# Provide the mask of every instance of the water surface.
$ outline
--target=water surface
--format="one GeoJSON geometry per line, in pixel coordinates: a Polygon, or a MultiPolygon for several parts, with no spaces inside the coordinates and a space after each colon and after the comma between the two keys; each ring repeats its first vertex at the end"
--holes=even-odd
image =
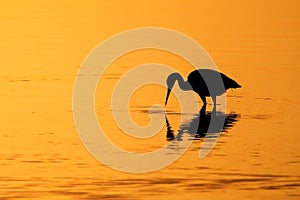
{"type": "MultiPolygon", "coordinates": [[[[3,28],[0,34],[1,51],[0,86],[1,108],[0,123],[0,199],[151,199],[155,198],[170,199],[193,199],[197,198],[220,199],[299,199],[299,186],[300,182],[299,165],[300,159],[299,150],[299,86],[298,81],[300,61],[299,57],[299,1],[282,2],[260,1],[236,1],[227,4],[203,2],[193,5],[175,2],[171,5],[159,2],[160,6],[154,5],[140,5],[139,9],[133,9],[136,5],[122,3],[119,7],[109,3],[81,4],[77,2],[52,3],[48,2],[20,1],[16,4],[1,1],[1,22],[3,28]],[[112,117],[110,99],[114,86],[124,73],[138,65],[145,63],[162,63],[173,67],[187,77],[194,67],[179,57],[166,52],[148,50],[131,53],[115,61],[105,73],[97,87],[95,107],[98,119],[110,139],[117,145],[129,151],[138,152],[149,152],[164,147],[173,137],[179,145],[181,137],[195,140],[183,156],[171,165],[158,171],[144,174],[123,173],[105,166],[92,157],[81,142],[75,128],[72,112],[72,90],[77,71],[89,51],[106,38],[120,31],[143,26],[160,26],[184,32],[192,37],[206,48],[222,72],[238,81],[243,87],[237,90],[227,92],[227,106],[225,115],[229,120],[215,146],[208,156],[202,159],[198,157],[206,126],[201,126],[197,133],[188,132],[191,121],[183,125],[179,122],[182,116],[177,99],[172,94],[167,109],[167,122],[163,116],[164,128],[154,136],[148,139],[135,139],[124,134],[117,126],[112,117]],[[185,131],[178,135],[183,126],[185,131]]],[[[131,98],[129,108],[132,119],[139,125],[143,126],[149,123],[149,108],[154,104],[164,104],[165,88],[155,85],[150,85],[139,89],[131,98]]],[[[208,105],[204,119],[209,120],[212,105],[208,105]]],[[[199,111],[191,114],[195,120],[199,116],[199,111]]],[[[201,105],[201,99],[190,104],[201,105]]],[[[156,115],[165,115],[162,111],[156,115]]]]}

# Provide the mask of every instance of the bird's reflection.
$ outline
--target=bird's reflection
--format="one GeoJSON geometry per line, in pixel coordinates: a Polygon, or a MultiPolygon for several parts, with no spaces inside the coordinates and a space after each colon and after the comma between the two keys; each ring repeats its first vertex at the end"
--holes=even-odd
{"type": "Polygon", "coordinates": [[[186,132],[191,135],[195,139],[203,138],[204,137],[209,133],[217,133],[226,132],[231,128],[233,127],[235,123],[239,120],[240,116],[240,114],[233,113],[227,114],[221,112],[217,112],[214,107],[213,110],[208,112],[206,110],[206,106],[204,105],[200,111],[199,114],[195,115],[195,116],[190,123],[181,125],[176,136],[174,135],[174,131],[171,126],[166,114],[166,123],[167,131],[166,138],[168,141],[173,140],[181,140],[182,134],[186,132]],[[213,116],[214,120],[223,122],[225,122],[220,125],[222,126],[217,126],[213,128],[210,128],[210,123],[213,116]]]}

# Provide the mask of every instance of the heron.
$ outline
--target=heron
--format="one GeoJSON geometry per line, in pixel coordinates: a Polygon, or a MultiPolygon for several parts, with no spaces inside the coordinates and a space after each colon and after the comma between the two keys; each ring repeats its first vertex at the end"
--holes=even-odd
{"type": "Polygon", "coordinates": [[[187,81],[184,81],[183,77],[178,73],[173,73],[169,75],[166,81],[168,89],[165,101],[165,105],[166,107],[169,97],[169,96],[176,81],[178,81],[179,88],[185,91],[192,90],[198,94],[202,101],[204,106],[207,104],[206,97],[211,97],[215,107],[216,103],[216,96],[222,95],[226,90],[231,88],[233,89],[242,87],[235,81],[224,74],[220,72],[210,69],[199,69],[192,72],[188,76],[187,81]]]}

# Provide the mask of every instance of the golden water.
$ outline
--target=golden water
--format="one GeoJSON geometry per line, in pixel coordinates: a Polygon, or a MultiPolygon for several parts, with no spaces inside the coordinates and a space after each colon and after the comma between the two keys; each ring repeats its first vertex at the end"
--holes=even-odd
{"type": "MultiPolygon", "coordinates": [[[[106,199],[193,199],[197,198],[216,199],[299,199],[300,166],[299,143],[299,90],[298,77],[300,73],[300,41],[299,14],[300,3],[296,1],[232,1],[226,3],[222,1],[185,3],[153,1],[149,4],[133,1],[105,3],[70,1],[57,2],[51,1],[2,1],[0,16],[1,29],[0,34],[0,110],[0,199],[7,199],[106,199]],[[202,160],[197,157],[203,140],[195,140],[187,152],[173,164],[156,172],[141,174],[125,173],[110,169],[93,158],[83,146],[75,129],[72,112],[72,90],[77,71],[84,59],[95,46],[109,36],[128,29],[146,26],[159,26],[180,31],[190,36],[205,47],[218,66],[218,69],[239,82],[243,87],[237,90],[227,92],[227,114],[234,113],[238,115],[232,127],[222,134],[212,152],[202,160]]],[[[124,135],[117,127],[111,114],[110,101],[112,90],[122,74],[140,64],[151,62],[163,63],[176,69],[186,77],[193,67],[179,57],[165,52],[150,50],[145,50],[131,53],[115,61],[105,73],[98,85],[95,106],[98,118],[109,138],[117,145],[128,150],[138,152],[147,152],[159,149],[167,143],[166,137],[167,127],[163,128],[156,136],[145,140],[134,139],[124,135]]],[[[130,101],[130,113],[134,121],[139,125],[149,124],[148,108],[155,103],[163,104],[165,96],[165,88],[153,85],[144,87],[135,92],[130,101]]],[[[167,108],[169,124],[175,134],[179,128],[180,114],[176,114],[180,109],[174,95],[167,108]]]]}

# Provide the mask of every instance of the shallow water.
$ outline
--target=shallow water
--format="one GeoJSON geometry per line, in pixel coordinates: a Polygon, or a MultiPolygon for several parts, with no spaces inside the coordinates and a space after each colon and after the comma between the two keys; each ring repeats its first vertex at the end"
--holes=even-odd
{"type": "MultiPolygon", "coordinates": [[[[145,12],[156,12],[157,6],[143,6],[138,13],[131,8],[126,12],[111,5],[82,5],[77,2],[71,5],[72,9],[66,10],[68,3],[62,3],[60,7],[51,3],[38,4],[20,1],[19,6],[2,2],[1,19],[4,25],[0,41],[4,48],[1,48],[0,89],[1,104],[0,127],[0,199],[149,199],[157,198],[168,199],[193,199],[197,198],[220,199],[299,199],[300,176],[299,171],[300,158],[299,151],[299,90],[298,77],[300,73],[299,38],[300,33],[298,11],[299,5],[298,1],[276,5],[270,2],[242,3],[236,2],[229,5],[204,3],[196,7],[185,5],[179,6],[183,11],[158,12],[156,16],[142,15],[141,19],[136,18],[145,12]],[[114,170],[100,163],[86,150],[79,137],[73,120],[72,103],[73,86],[77,71],[89,51],[106,38],[120,31],[135,27],[152,26],[157,25],[178,30],[191,36],[205,47],[216,63],[219,70],[236,80],[242,85],[241,89],[227,91],[226,114],[227,123],[213,149],[206,157],[199,159],[199,150],[204,141],[203,134],[210,119],[212,107],[210,101],[198,132],[189,131],[194,121],[181,122],[182,115],[177,99],[172,95],[166,108],[167,122],[163,109],[149,114],[149,108],[155,104],[163,105],[166,92],[164,87],[154,85],[144,86],[133,94],[129,103],[130,114],[135,123],[141,126],[147,125],[152,114],[162,120],[163,128],[153,137],[145,139],[132,138],[119,129],[113,118],[111,104],[111,94],[117,82],[126,72],[143,63],[163,63],[176,69],[185,77],[194,69],[189,63],[179,57],[166,52],[147,50],[130,53],[114,62],[101,78],[96,92],[95,108],[98,120],[109,139],[116,145],[126,150],[139,153],[155,151],[165,146],[173,138],[175,147],[185,141],[193,139],[190,147],[177,161],[162,169],[154,172],[138,174],[126,173],[114,170]],[[174,20],[169,20],[169,15],[174,16],[174,20]],[[183,12],[184,16],[176,14],[183,12]],[[221,11],[223,17],[218,17],[221,11]],[[192,26],[197,21],[198,26],[192,26]]],[[[201,105],[199,97],[191,106],[200,106],[194,113],[187,113],[192,119],[197,119],[201,105]]],[[[168,8],[164,3],[159,9],[168,8]]],[[[181,93],[180,97],[185,98],[186,93],[181,93]]]]}

